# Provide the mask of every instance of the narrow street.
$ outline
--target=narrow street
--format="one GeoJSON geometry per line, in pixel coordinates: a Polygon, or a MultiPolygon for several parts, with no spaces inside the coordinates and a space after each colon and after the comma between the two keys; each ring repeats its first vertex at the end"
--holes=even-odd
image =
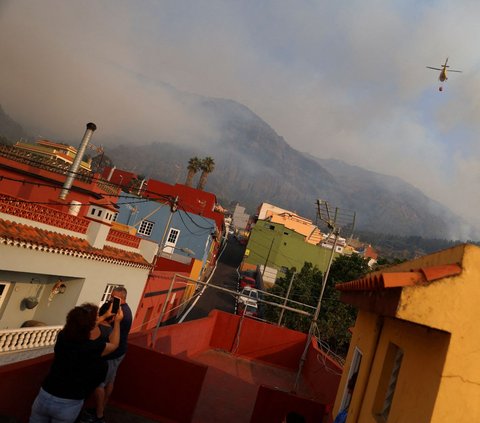
{"type": "MultiPolygon", "coordinates": [[[[240,244],[233,236],[229,236],[226,247],[218,261],[217,267],[210,282],[210,285],[216,285],[237,291],[237,275],[236,270],[241,262],[245,250],[245,246],[240,244]]],[[[234,314],[236,300],[232,295],[218,290],[207,287],[194,307],[187,316],[184,321],[188,321],[206,317],[211,310],[216,309],[234,314]]]]}

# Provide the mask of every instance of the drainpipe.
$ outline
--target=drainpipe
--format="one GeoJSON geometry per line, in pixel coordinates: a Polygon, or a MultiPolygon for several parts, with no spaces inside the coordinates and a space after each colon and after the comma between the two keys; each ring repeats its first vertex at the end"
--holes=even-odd
{"type": "Polygon", "coordinates": [[[67,195],[69,191],[72,186],[76,174],[79,168],[86,149],[94,131],[96,130],[96,125],[90,122],[86,126],[86,130],[75,158],[70,168],[67,173],[67,178],[59,195],[59,199],[65,200],[67,195]]]}

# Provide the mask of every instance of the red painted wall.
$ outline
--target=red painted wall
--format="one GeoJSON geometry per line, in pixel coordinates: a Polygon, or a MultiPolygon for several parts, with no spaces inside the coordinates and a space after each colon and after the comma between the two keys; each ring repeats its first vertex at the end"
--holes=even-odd
{"type": "MultiPolygon", "coordinates": [[[[235,355],[242,356],[257,360],[263,361],[267,363],[291,369],[296,369],[306,341],[306,335],[302,333],[245,318],[242,325],[240,339],[235,355]]],[[[210,315],[216,314],[216,325],[210,343],[211,347],[231,351],[235,341],[237,330],[241,317],[216,310],[210,313],[210,315]]]]}
{"type": "Polygon", "coordinates": [[[137,174],[130,172],[118,169],[114,169],[114,170],[111,176],[110,175],[112,168],[106,166],[102,174],[102,177],[107,180],[108,177],[110,176],[109,182],[124,187],[128,187],[133,179],[137,179],[137,174]]]}
{"type": "Polygon", "coordinates": [[[163,182],[152,179],[149,179],[147,183],[146,191],[143,196],[150,197],[148,196],[156,197],[156,195],[170,195],[174,197],[179,196],[179,205],[182,209],[191,213],[204,216],[215,220],[217,227],[220,232],[223,232],[224,222],[224,215],[221,213],[213,211],[216,201],[216,197],[214,194],[181,184],[170,185],[163,182]]]}
{"type": "MultiPolygon", "coordinates": [[[[30,182],[38,183],[38,185],[30,183],[24,183],[3,179],[1,186],[1,192],[13,196],[35,202],[46,203],[58,210],[68,213],[69,205],[62,205],[63,201],[57,199],[67,176],[21,163],[0,156],[0,176],[4,176],[15,180],[22,180],[30,182]],[[41,179],[46,177],[48,180],[41,179]]],[[[117,197],[109,195],[105,200],[99,200],[92,197],[93,192],[101,194],[106,193],[97,184],[95,177],[91,184],[77,180],[74,181],[74,186],[86,191],[80,192],[73,189],[69,192],[66,203],[74,200],[84,204],[88,204],[93,200],[99,204],[104,203],[110,207],[112,202],[116,203],[117,197]]],[[[85,205],[80,208],[79,216],[84,217],[87,213],[89,205],[85,205]]]]}
{"type": "Polygon", "coordinates": [[[333,406],[340,381],[343,368],[337,363],[328,357],[323,351],[318,348],[316,341],[313,341],[312,346],[309,350],[302,374],[304,378],[314,390],[316,394],[316,399],[333,407],[333,406]]]}
{"type": "MultiPolygon", "coordinates": [[[[187,356],[191,356],[211,348],[209,343],[215,323],[215,316],[210,316],[206,318],[184,323],[180,325],[170,325],[159,328],[156,338],[156,350],[167,354],[187,356]]],[[[149,346],[152,340],[153,331],[139,333],[129,337],[129,342],[142,347],[149,346]]]]}
{"type": "MultiPolygon", "coordinates": [[[[175,273],[189,277],[190,273],[178,271],[155,271],[149,277],[145,286],[143,294],[132,325],[131,333],[151,329],[155,327],[160,316],[162,307],[167,298],[167,294],[173,277],[175,273]]],[[[168,304],[162,321],[165,321],[176,316],[180,309],[171,310],[183,301],[183,297],[186,287],[185,280],[179,279],[175,283],[173,287],[175,295],[174,304],[171,303],[172,295],[168,304]]]]}
{"type": "Polygon", "coordinates": [[[24,422],[28,421],[32,404],[39,391],[41,384],[49,371],[53,356],[53,354],[38,358],[2,366],[0,366],[0,422],[4,416],[14,417],[20,422],[24,422]]]}
{"type": "Polygon", "coordinates": [[[207,367],[130,344],[128,352],[118,372],[112,397],[112,403],[150,419],[162,421],[190,422],[194,412],[201,390],[207,367]]]}
{"type": "Polygon", "coordinates": [[[306,423],[321,423],[325,413],[325,406],[317,402],[285,392],[262,386],[259,389],[255,405],[250,422],[250,423],[283,422],[286,415],[290,412],[296,412],[304,417],[306,423]]]}
{"type": "MultiPolygon", "coordinates": [[[[230,351],[236,336],[240,317],[219,311],[214,311],[206,318],[171,326],[161,327],[158,332],[156,352],[145,347],[151,342],[152,330],[130,335],[128,354],[120,367],[113,398],[116,405],[152,419],[183,422],[190,421],[196,406],[207,368],[189,361],[188,357],[212,348],[217,348],[230,351]]],[[[340,378],[341,368],[327,357],[313,344],[307,356],[302,375],[304,379],[313,389],[315,402],[267,388],[260,388],[252,422],[280,421],[287,411],[300,410],[310,421],[321,422],[308,418],[319,418],[320,403],[330,406],[334,401],[340,378]]],[[[254,358],[274,365],[296,369],[305,341],[306,335],[244,318],[237,355],[254,358]]],[[[0,415],[13,416],[23,423],[28,419],[31,405],[50,366],[52,355],[0,367],[0,415]]]]}
{"type": "Polygon", "coordinates": [[[190,275],[195,260],[193,257],[190,262],[186,264],[182,263],[162,257],[158,257],[158,258],[155,264],[155,270],[159,272],[164,272],[181,273],[186,275],[190,275]]]}

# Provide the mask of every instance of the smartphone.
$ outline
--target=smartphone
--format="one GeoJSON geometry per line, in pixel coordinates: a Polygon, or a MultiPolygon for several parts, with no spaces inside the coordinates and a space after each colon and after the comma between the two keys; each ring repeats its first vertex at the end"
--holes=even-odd
{"type": "Polygon", "coordinates": [[[116,314],[118,312],[120,305],[120,299],[117,297],[112,297],[112,301],[113,303],[111,312],[114,314],[116,314]]]}

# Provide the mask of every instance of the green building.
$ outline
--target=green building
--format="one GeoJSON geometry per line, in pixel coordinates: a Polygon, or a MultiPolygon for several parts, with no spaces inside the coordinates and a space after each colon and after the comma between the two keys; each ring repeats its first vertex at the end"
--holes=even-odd
{"type": "MultiPolygon", "coordinates": [[[[253,228],[252,228],[246,250],[244,262],[255,265],[262,265],[275,268],[279,271],[278,276],[283,276],[286,269],[294,267],[298,270],[302,268],[305,262],[309,262],[316,266],[324,273],[331,253],[331,249],[312,244],[305,242],[305,236],[285,227],[283,224],[275,223],[263,220],[258,220],[253,228]]],[[[335,256],[339,255],[335,252],[335,256]]]]}

